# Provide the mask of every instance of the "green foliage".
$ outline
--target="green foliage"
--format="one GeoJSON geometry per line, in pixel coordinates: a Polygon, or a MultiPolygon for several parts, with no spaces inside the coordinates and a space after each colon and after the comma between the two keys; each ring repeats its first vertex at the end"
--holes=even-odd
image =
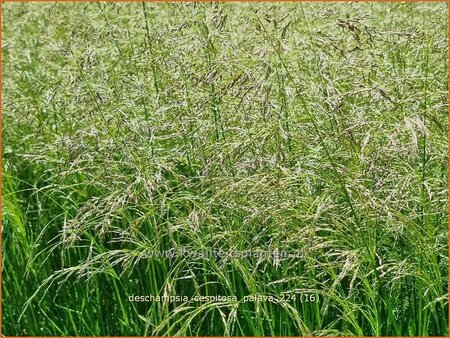
{"type": "Polygon", "coordinates": [[[309,335],[446,336],[448,332],[448,223],[447,3],[135,3],[3,3],[3,25],[2,310],[3,335],[175,335],[290,336],[309,335]],[[302,252],[298,257],[156,257],[152,254],[182,248],[199,252],[221,251],[302,252]],[[152,302],[129,301],[130,295],[189,296],[188,300],[152,302]],[[207,302],[191,300],[191,296],[228,296],[225,300],[207,302]],[[264,300],[243,301],[252,294],[264,300]]]}

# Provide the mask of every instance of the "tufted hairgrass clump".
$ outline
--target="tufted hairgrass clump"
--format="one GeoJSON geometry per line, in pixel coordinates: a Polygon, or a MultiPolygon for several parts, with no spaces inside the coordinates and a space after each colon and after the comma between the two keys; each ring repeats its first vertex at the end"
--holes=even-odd
{"type": "Polygon", "coordinates": [[[447,3],[291,3],[98,3],[3,3],[2,84],[2,331],[3,335],[56,336],[166,335],[173,336],[448,336],[448,230],[447,3]],[[159,301],[139,301],[141,296],[161,297],[159,301]],[[229,254],[250,251],[244,258],[229,254]],[[180,250],[197,254],[179,255],[180,250]]]}

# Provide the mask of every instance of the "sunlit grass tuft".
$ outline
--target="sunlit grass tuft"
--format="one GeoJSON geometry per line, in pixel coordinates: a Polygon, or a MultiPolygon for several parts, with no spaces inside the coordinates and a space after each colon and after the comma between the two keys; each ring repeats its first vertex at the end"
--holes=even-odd
{"type": "Polygon", "coordinates": [[[447,336],[448,328],[447,186],[448,182],[447,57],[447,3],[149,3],[8,3],[3,5],[3,45],[2,292],[3,334],[8,335],[50,335],[297,336],[302,335],[447,336]],[[155,257],[155,253],[179,250],[236,252],[248,250],[269,253],[270,257],[155,257]],[[129,301],[130,295],[188,296],[189,300],[152,302],[129,301]],[[199,303],[190,297],[222,295],[225,299],[199,303]],[[264,301],[244,301],[249,296],[263,297],[264,301]]]}

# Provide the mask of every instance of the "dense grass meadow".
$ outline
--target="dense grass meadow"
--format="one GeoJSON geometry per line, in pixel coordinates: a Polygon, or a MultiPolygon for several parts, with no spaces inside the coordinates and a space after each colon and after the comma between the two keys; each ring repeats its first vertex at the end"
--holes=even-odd
{"type": "Polygon", "coordinates": [[[3,3],[2,85],[2,335],[44,335],[319,336],[323,335],[366,336],[448,336],[448,228],[447,3],[33,3],[3,3]],[[145,301],[145,296],[161,297],[145,301]]]}

